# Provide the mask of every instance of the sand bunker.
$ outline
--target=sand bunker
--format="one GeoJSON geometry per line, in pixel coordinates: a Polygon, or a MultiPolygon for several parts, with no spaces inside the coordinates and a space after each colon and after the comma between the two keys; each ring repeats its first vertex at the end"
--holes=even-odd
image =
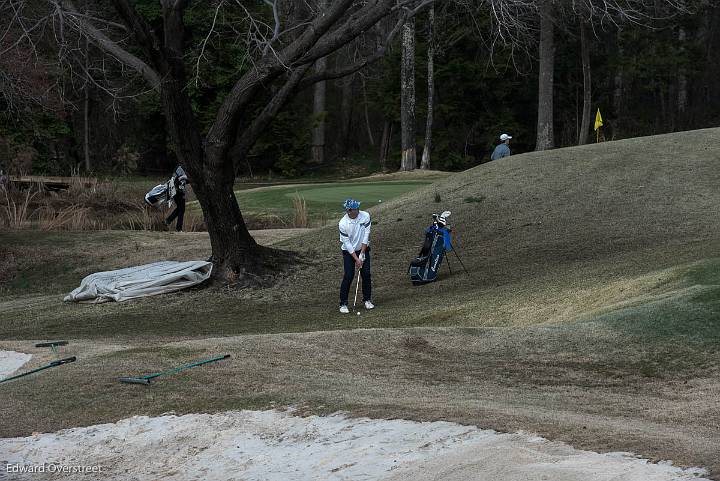
{"type": "Polygon", "coordinates": [[[32,356],[28,354],[12,351],[0,351],[0,380],[10,376],[21,367],[30,360],[32,356]]]}
{"type": "Polygon", "coordinates": [[[512,480],[595,481],[608,480],[645,481],[700,480],[706,473],[700,469],[680,469],[667,463],[653,464],[625,453],[602,454],[576,450],[569,446],[526,434],[503,434],[447,422],[422,423],[400,420],[373,420],[365,418],[348,418],[342,415],[298,417],[287,412],[269,411],[241,411],[215,414],[167,415],[159,417],[134,417],[115,423],[66,430],[23,438],[0,439],[1,477],[9,467],[13,479],[89,479],[87,474],[73,474],[71,469],[100,469],[94,479],[135,480],[159,479],[168,480],[375,480],[512,480]],[[19,474],[21,469],[37,469],[44,464],[47,474],[19,474]],[[66,474],[47,473],[63,466],[66,474]]]}

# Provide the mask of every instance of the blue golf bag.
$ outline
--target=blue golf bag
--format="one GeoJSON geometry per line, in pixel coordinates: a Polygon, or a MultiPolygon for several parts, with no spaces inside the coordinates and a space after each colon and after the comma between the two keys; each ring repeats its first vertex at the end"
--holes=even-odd
{"type": "Polygon", "coordinates": [[[436,220],[432,225],[425,230],[425,240],[422,248],[418,256],[410,264],[409,271],[409,275],[413,285],[419,285],[434,282],[437,278],[438,273],[446,253],[452,250],[450,230],[443,222],[441,223],[436,220]]]}

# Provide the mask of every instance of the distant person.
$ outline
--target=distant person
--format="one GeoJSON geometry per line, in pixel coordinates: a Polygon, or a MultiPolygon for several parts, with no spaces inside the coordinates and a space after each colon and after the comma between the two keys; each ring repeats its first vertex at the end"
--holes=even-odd
{"type": "Polygon", "coordinates": [[[504,133],[500,135],[500,139],[501,143],[497,145],[493,152],[491,156],[491,160],[496,160],[512,155],[509,147],[509,143],[512,138],[509,134],[504,133]]]}
{"type": "Polygon", "coordinates": [[[369,239],[371,228],[371,220],[368,212],[359,210],[360,202],[352,199],[348,199],[343,203],[346,213],[339,222],[339,233],[343,258],[344,272],[340,290],[340,313],[349,313],[348,304],[348,298],[351,285],[355,275],[355,268],[359,269],[362,280],[363,301],[366,309],[371,309],[375,307],[371,300],[371,291],[370,254],[369,239]]]}
{"type": "Polygon", "coordinates": [[[188,178],[182,166],[178,165],[173,174],[168,184],[169,191],[167,196],[175,202],[176,208],[165,221],[166,226],[170,226],[175,219],[177,219],[176,228],[176,232],[181,232],[183,225],[186,201],[185,200],[185,189],[188,182],[188,178]]]}

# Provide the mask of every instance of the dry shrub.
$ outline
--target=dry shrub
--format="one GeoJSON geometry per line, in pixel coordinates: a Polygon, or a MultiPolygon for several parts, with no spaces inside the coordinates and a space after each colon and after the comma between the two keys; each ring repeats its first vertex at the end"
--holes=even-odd
{"type": "MultiPolygon", "coordinates": [[[[101,182],[88,184],[86,179],[79,178],[71,183],[67,190],[58,192],[42,190],[33,190],[21,191],[0,186],[0,226],[15,229],[38,228],[46,231],[69,230],[75,231],[112,229],[162,231],[169,229],[163,222],[170,211],[164,208],[154,208],[147,205],[139,188],[134,186],[130,189],[112,182],[101,182]]],[[[198,232],[207,230],[201,211],[186,210],[183,231],[198,232]]]]}
{"type": "Polygon", "coordinates": [[[189,232],[199,232],[208,231],[203,217],[201,212],[199,213],[195,211],[186,211],[185,215],[184,222],[183,230],[189,232]]]}
{"type": "Polygon", "coordinates": [[[164,221],[164,216],[162,211],[156,208],[145,205],[137,207],[131,211],[126,211],[119,222],[113,224],[113,228],[124,230],[139,230],[158,231],[167,230],[164,221]]]}
{"type": "Polygon", "coordinates": [[[309,226],[309,214],[306,202],[303,197],[296,193],[293,199],[293,210],[292,227],[299,228],[305,228],[309,226]]]}
{"type": "Polygon", "coordinates": [[[19,192],[11,192],[3,186],[2,190],[5,201],[2,206],[4,221],[10,229],[20,229],[30,224],[30,218],[32,213],[31,204],[37,193],[30,190],[26,191],[24,195],[19,192]]]}
{"type": "Polygon", "coordinates": [[[287,220],[275,214],[265,214],[259,215],[247,214],[243,214],[246,225],[249,230],[262,230],[271,229],[286,228],[290,226],[287,220]]]}
{"type": "Polygon", "coordinates": [[[102,222],[90,217],[90,209],[76,204],[73,204],[56,210],[49,206],[44,206],[36,210],[39,228],[46,231],[57,230],[70,230],[74,231],[81,230],[100,230],[106,228],[102,222]]]}

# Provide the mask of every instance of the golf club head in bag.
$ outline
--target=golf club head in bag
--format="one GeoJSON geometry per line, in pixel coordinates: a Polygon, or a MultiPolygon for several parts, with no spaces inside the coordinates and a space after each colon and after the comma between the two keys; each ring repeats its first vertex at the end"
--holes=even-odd
{"type": "Polygon", "coordinates": [[[451,215],[451,211],[444,211],[440,214],[432,214],[433,220],[433,222],[439,226],[440,227],[444,227],[446,226],[448,221],[448,217],[451,215]]]}

